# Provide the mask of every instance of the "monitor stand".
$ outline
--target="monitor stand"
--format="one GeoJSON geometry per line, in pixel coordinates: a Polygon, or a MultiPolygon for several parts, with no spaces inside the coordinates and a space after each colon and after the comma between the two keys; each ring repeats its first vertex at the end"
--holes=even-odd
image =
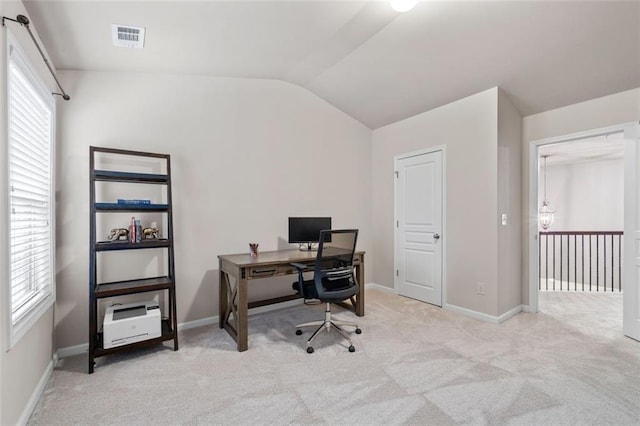
{"type": "Polygon", "coordinates": [[[316,251],[318,250],[317,245],[317,243],[309,242],[307,243],[303,243],[299,244],[299,250],[302,251],[316,251]]]}

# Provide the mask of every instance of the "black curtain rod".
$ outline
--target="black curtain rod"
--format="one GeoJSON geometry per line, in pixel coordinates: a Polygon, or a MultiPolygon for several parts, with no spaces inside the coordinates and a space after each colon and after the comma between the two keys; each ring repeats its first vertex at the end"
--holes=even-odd
{"type": "Polygon", "coordinates": [[[6,17],[2,16],[2,26],[5,26],[5,20],[7,20],[18,23],[22,26],[26,28],[30,36],[33,41],[46,65],[54,79],[61,93],[53,92],[51,94],[61,96],[66,101],[70,100],[70,96],[65,92],[60,83],[55,73],[41,48],[29,27],[29,20],[26,16],[22,15],[17,15],[16,19],[6,17]]]}

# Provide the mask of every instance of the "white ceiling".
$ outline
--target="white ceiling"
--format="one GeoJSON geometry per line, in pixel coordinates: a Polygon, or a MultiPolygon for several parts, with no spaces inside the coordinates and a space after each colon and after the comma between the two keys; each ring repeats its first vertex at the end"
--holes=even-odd
{"type": "Polygon", "coordinates": [[[24,0],[27,11],[57,69],[178,73],[233,77],[279,79],[303,86],[373,129],[496,86],[504,89],[523,116],[634,88],[640,87],[640,1],[532,1],[422,1],[412,11],[402,14],[394,12],[386,1],[188,1],[100,1],[24,0]],[[146,27],[145,49],[118,48],[110,44],[112,23],[146,27]]]}
{"type": "Polygon", "coordinates": [[[624,157],[624,134],[621,132],[593,137],[585,138],[577,140],[541,146],[538,151],[540,157],[547,156],[547,166],[572,164],[595,161],[620,160],[624,157]]]}

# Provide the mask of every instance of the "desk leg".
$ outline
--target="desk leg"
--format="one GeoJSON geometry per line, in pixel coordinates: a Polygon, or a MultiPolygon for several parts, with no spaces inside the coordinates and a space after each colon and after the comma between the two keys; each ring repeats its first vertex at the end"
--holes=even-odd
{"type": "Polygon", "coordinates": [[[356,267],[356,279],[359,285],[359,290],[356,296],[356,301],[355,312],[357,316],[364,316],[365,312],[365,289],[364,262],[363,258],[356,267]]]}
{"type": "Polygon", "coordinates": [[[248,317],[247,280],[242,278],[243,271],[239,270],[235,277],[226,272],[220,270],[219,305],[219,327],[225,329],[237,343],[238,351],[246,351],[248,348],[248,317]],[[232,281],[235,278],[235,289],[232,285],[232,281]]]}
{"type": "Polygon", "coordinates": [[[237,343],[238,351],[242,352],[248,350],[248,302],[247,293],[248,283],[246,279],[237,278],[237,289],[238,294],[237,301],[237,313],[238,317],[237,328],[237,343]]]}
{"type": "Polygon", "coordinates": [[[223,329],[226,319],[226,314],[229,308],[228,305],[228,287],[229,279],[227,273],[222,271],[222,264],[219,267],[219,328],[223,329]]]}

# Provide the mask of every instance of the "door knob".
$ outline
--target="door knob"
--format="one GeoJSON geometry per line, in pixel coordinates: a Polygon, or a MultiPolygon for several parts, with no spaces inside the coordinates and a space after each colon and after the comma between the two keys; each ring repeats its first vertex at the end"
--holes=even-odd
{"type": "Polygon", "coordinates": [[[433,235],[433,238],[437,240],[440,239],[440,235],[436,233],[433,235]]]}

